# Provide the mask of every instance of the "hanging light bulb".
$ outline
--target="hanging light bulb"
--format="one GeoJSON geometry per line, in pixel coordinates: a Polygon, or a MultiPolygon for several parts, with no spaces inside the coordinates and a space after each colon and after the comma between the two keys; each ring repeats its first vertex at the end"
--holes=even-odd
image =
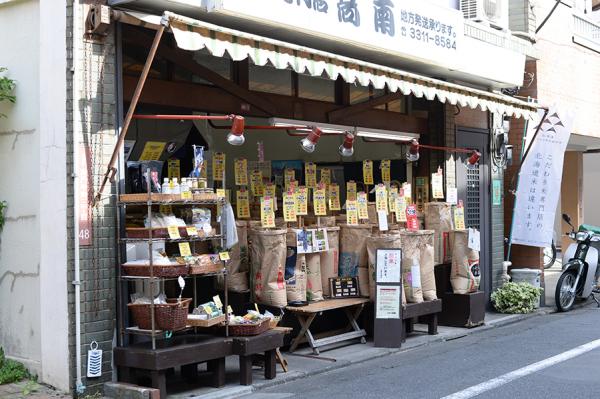
{"type": "Polygon", "coordinates": [[[309,133],[307,137],[301,140],[301,145],[304,151],[308,153],[311,153],[315,151],[316,145],[322,134],[322,130],[321,129],[317,127],[313,127],[311,132],[309,133]]]}
{"type": "Polygon", "coordinates": [[[410,162],[414,162],[418,161],[420,157],[419,150],[419,144],[417,140],[412,140],[408,151],[406,155],[408,161],[410,162]]]}
{"type": "Polygon", "coordinates": [[[467,161],[466,165],[467,169],[472,170],[473,170],[477,169],[479,165],[479,161],[481,157],[481,153],[475,150],[471,153],[471,154],[467,161]]]}
{"type": "Polygon", "coordinates": [[[353,155],[354,151],[353,144],[354,140],[354,136],[351,132],[346,132],[344,137],[344,141],[342,145],[340,145],[339,150],[340,155],[344,157],[349,157],[353,155]]]}
{"type": "Polygon", "coordinates": [[[237,146],[244,144],[245,140],[244,136],[244,132],[245,122],[244,117],[236,115],[232,117],[232,125],[230,133],[227,136],[227,140],[229,144],[237,146]]]}

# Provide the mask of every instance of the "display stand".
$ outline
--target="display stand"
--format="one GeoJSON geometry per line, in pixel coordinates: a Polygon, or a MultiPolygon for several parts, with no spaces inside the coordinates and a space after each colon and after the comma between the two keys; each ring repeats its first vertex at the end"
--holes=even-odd
{"type": "Polygon", "coordinates": [[[402,306],[402,264],[401,266],[402,253],[402,249],[377,249],[376,278],[376,284],[374,334],[374,347],[399,348],[402,342],[402,334],[398,334],[398,331],[402,331],[403,326],[402,315],[403,311],[402,306]]]}
{"type": "Polygon", "coordinates": [[[486,299],[485,293],[481,291],[465,294],[453,294],[450,282],[451,264],[442,264],[435,266],[435,274],[437,293],[438,298],[442,299],[443,303],[442,310],[439,316],[439,324],[446,326],[473,328],[484,324],[486,299]]]}

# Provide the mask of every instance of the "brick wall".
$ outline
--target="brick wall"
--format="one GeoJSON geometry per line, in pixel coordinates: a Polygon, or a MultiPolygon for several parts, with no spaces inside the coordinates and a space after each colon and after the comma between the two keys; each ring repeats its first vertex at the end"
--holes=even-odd
{"type": "MultiPolygon", "coordinates": [[[[104,192],[106,199],[90,212],[92,223],[90,246],[80,246],[81,316],[81,343],[83,384],[87,387],[86,394],[101,390],[103,382],[112,380],[112,350],[116,324],[115,239],[116,227],[114,202],[110,187],[104,192]],[[87,351],[92,341],[97,341],[103,352],[102,378],[86,379],[87,351]]],[[[77,68],[77,78],[80,83],[78,98],[73,99],[72,87],[74,75],[67,71],[68,121],[68,173],[74,173],[72,147],[73,137],[79,145],[84,145],[90,150],[89,167],[90,172],[79,166],[76,171],[81,181],[89,178],[91,184],[97,187],[110,157],[115,140],[116,91],[115,82],[115,39],[113,33],[101,41],[87,40],[79,31],[79,59],[75,60],[77,68]],[[80,115],[73,115],[72,108],[74,100],[79,102],[80,115]]],[[[67,278],[70,283],[74,278],[73,239],[75,235],[73,227],[73,208],[74,200],[73,183],[70,179],[68,187],[68,205],[67,224],[69,228],[69,265],[67,278]]],[[[70,341],[71,359],[71,380],[75,389],[75,326],[74,287],[69,284],[70,341]]],[[[68,20],[67,43],[69,68],[73,65],[72,32],[72,4],[67,9],[68,20]]],[[[85,18],[85,13],[82,9],[80,17],[85,18]]]]}

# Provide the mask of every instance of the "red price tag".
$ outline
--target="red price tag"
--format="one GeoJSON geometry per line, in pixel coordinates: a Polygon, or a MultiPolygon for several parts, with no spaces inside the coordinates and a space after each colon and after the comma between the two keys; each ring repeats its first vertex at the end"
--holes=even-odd
{"type": "Polygon", "coordinates": [[[407,224],[407,229],[410,230],[418,230],[419,225],[417,215],[417,210],[415,205],[411,204],[406,208],[407,224]]]}

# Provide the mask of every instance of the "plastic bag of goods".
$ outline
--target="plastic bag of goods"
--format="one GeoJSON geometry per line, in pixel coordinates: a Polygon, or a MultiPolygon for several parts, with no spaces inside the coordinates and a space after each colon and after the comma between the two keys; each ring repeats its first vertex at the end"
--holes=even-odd
{"type": "Polygon", "coordinates": [[[435,264],[449,263],[452,259],[452,249],[450,245],[449,235],[453,228],[452,205],[444,202],[431,202],[425,204],[424,218],[425,224],[425,228],[429,230],[434,230],[434,256],[435,264]]]}
{"type": "Polygon", "coordinates": [[[351,225],[343,224],[340,227],[340,250],[339,273],[340,277],[359,277],[359,289],[362,296],[368,296],[369,289],[368,278],[368,258],[366,244],[367,237],[372,233],[372,225],[368,224],[355,226],[351,225]]]}
{"type": "Polygon", "coordinates": [[[331,296],[330,289],[329,279],[332,278],[338,277],[339,271],[339,237],[340,227],[326,227],[329,251],[320,252],[320,258],[321,278],[323,294],[326,296],[331,296]]]}
{"type": "Polygon", "coordinates": [[[286,306],[287,302],[287,298],[284,275],[287,251],[286,240],[286,230],[256,230],[252,229],[249,234],[251,261],[252,268],[251,273],[253,281],[252,288],[254,301],[262,304],[280,307],[286,306]]]}
{"type": "Polygon", "coordinates": [[[421,230],[413,231],[405,230],[400,233],[402,238],[403,260],[402,266],[403,270],[403,282],[406,292],[407,301],[417,303],[426,300],[433,300],[437,299],[434,269],[434,249],[433,244],[434,236],[434,232],[430,230],[421,230]]]}
{"type": "Polygon", "coordinates": [[[306,254],[307,274],[306,297],[308,301],[318,301],[323,300],[323,293],[321,277],[320,271],[321,267],[320,262],[320,256],[321,254],[317,252],[317,253],[306,254]]]}
{"type": "MultiPolygon", "coordinates": [[[[401,236],[398,234],[392,234],[388,235],[372,235],[367,238],[368,266],[369,290],[369,296],[371,300],[375,300],[376,282],[376,271],[377,249],[401,249],[401,236]]],[[[402,303],[406,303],[405,299],[402,303]]]]}
{"type": "Polygon", "coordinates": [[[288,229],[286,234],[287,248],[287,255],[285,269],[286,290],[288,302],[306,302],[306,261],[305,254],[297,254],[297,246],[296,231],[293,229],[288,229]]]}
{"type": "Polygon", "coordinates": [[[450,235],[450,239],[452,246],[452,261],[450,281],[455,294],[463,294],[475,292],[479,289],[480,277],[479,252],[475,251],[468,247],[468,230],[454,230],[450,235]]]}
{"type": "MultiPolygon", "coordinates": [[[[225,264],[228,272],[228,290],[234,292],[244,292],[249,289],[248,280],[249,259],[248,258],[248,222],[238,220],[236,223],[238,238],[238,243],[230,249],[230,261],[225,264]]],[[[217,279],[217,288],[222,290],[224,285],[223,278],[220,274],[217,279]]]]}

